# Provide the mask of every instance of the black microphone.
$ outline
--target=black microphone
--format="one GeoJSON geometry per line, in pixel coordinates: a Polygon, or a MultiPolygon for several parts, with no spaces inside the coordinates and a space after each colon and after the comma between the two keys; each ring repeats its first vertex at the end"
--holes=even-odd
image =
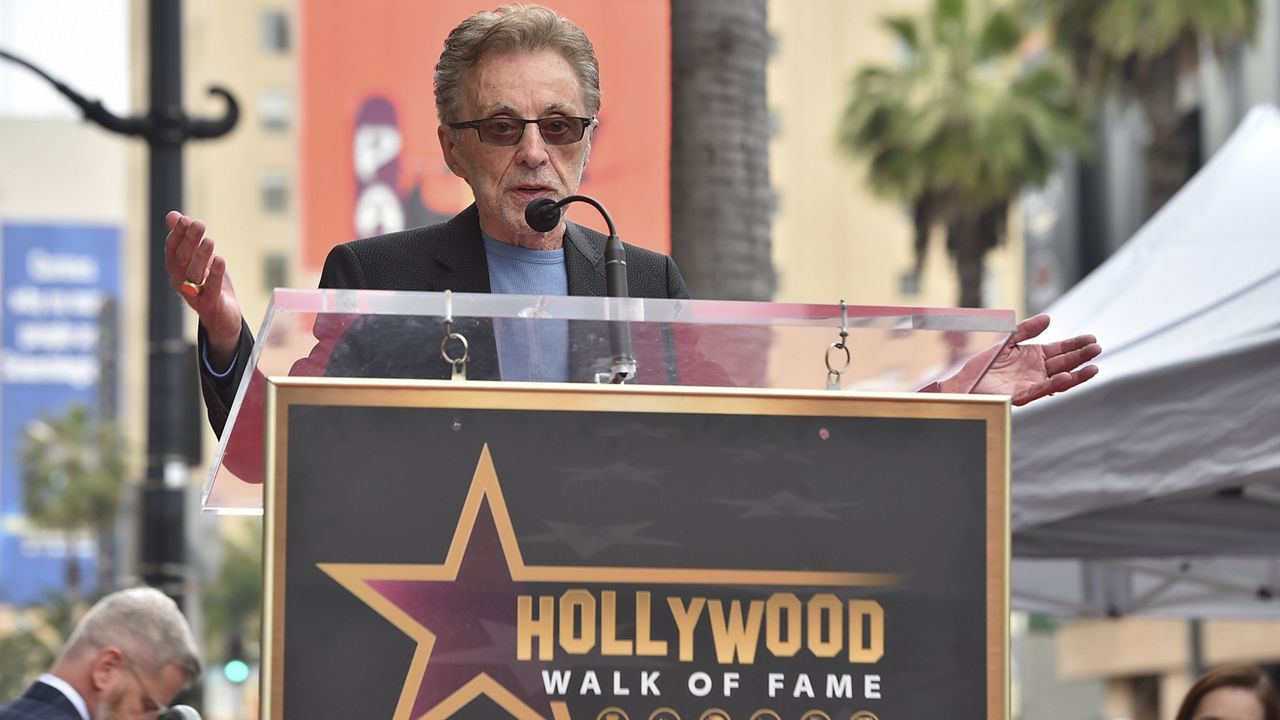
{"type": "Polygon", "coordinates": [[[560,221],[562,204],[550,198],[536,198],[528,204],[525,211],[525,219],[530,228],[541,233],[551,232],[560,221]]]}
{"type": "MultiPolygon", "coordinates": [[[[615,298],[629,298],[625,252],[611,217],[603,205],[593,198],[582,195],[572,195],[558,201],[547,198],[537,198],[526,205],[525,216],[526,222],[533,231],[543,233],[550,232],[559,224],[563,206],[573,202],[583,202],[596,208],[604,218],[609,231],[605,247],[606,295],[615,298]]],[[[633,354],[629,324],[624,318],[610,324],[610,333],[614,356],[608,383],[621,384],[635,377],[636,362],[633,354]]]]}

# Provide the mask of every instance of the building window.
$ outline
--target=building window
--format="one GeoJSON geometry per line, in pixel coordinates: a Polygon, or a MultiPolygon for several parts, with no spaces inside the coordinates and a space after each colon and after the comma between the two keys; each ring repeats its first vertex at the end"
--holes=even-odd
{"type": "Polygon", "coordinates": [[[264,290],[269,292],[277,288],[288,287],[288,265],[286,256],[278,254],[269,254],[263,258],[263,270],[264,290]]]}
{"type": "Polygon", "coordinates": [[[292,116],[292,102],[290,97],[285,91],[278,89],[267,89],[262,92],[259,101],[261,120],[263,130],[269,132],[284,132],[290,127],[292,116]]]}
{"type": "Polygon", "coordinates": [[[912,268],[899,274],[899,294],[904,297],[915,297],[919,295],[920,289],[920,278],[918,273],[912,268]]]}
{"type": "Polygon", "coordinates": [[[287,13],[281,10],[268,10],[262,14],[262,42],[263,50],[270,54],[282,54],[288,52],[290,47],[289,26],[289,19],[287,13]]]}
{"type": "Polygon", "coordinates": [[[283,173],[275,172],[267,172],[262,176],[261,191],[263,211],[268,214],[282,214],[288,212],[289,190],[288,180],[283,173]]]}

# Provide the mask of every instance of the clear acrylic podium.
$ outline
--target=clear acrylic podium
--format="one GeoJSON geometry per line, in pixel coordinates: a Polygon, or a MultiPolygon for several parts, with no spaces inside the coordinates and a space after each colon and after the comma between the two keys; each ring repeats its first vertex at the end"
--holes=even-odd
{"type": "Polygon", "coordinates": [[[947,390],[968,391],[988,366],[1015,326],[1010,312],[722,302],[339,291],[277,291],[233,406],[203,498],[208,512],[264,514],[262,717],[519,718],[523,720],[931,717],[940,709],[960,720],[1005,720],[1008,716],[1008,397],[919,392],[944,379],[947,390]],[[626,368],[627,384],[608,383],[626,368]]]}
{"type": "MultiPolygon", "coordinates": [[[[625,322],[638,366],[633,384],[886,393],[911,393],[945,378],[953,378],[960,391],[972,387],[1014,329],[1015,315],[1007,310],[794,304],[714,301],[555,297],[336,290],[277,290],[256,338],[251,371],[245,373],[201,495],[205,512],[236,514],[262,513],[263,410],[267,376],[448,379],[450,367],[441,356],[446,317],[453,319],[450,329],[468,339],[467,379],[533,382],[596,382],[612,359],[611,337],[625,322]]],[[[444,350],[455,358],[462,345],[455,340],[444,350]]]]}

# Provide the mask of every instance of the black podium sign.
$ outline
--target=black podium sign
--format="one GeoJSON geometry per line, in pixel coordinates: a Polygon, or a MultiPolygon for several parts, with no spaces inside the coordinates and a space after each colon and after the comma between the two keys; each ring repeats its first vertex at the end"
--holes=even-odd
{"type": "Polygon", "coordinates": [[[594,720],[831,720],[945,717],[995,720],[1007,713],[1007,402],[969,398],[465,383],[285,380],[273,383],[268,415],[267,578],[263,716],[275,718],[568,718],[594,720]]]}

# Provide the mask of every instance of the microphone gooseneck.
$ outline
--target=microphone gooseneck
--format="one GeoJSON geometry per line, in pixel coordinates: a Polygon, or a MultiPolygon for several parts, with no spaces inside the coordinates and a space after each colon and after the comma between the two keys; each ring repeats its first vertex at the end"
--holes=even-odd
{"type": "MultiPolygon", "coordinates": [[[[613,298],[629,298],[625,251],[611,217],[603,205],[593,198],[582,195],[572,195],[557,201],[547,198],[538,198],[530,202],[525,209],[525,221],[532,230],[542,233],[550,232],[559,224],[563,206],[573,202],[583,202],[596,208],[604,218],[609,231],[605,246],[605,275],[607,296],[613,298]]],[[[613,355],[609,373],[602,373],[598,380],[614,384],[624,383],[634,378],[637,364],[633,354],[629,322],[624,318],[616,318],[608,324],[613,355]]]]}
{"type": "Polygon", "coordinates": [[[606,294],[610,297],[629,298],[629,290],[627,282],[625,250],[618,236],[616,228],[608,211],[596,199],[582,195],[571,195],[558,201],[548,198],[536,198],[527,205],[525,211],[525,219],[528,226],[536,232],[545,233],[554,229],[560,222],[563,207],[574,202],[583,202],[596,208],[604,219],[609,231],[605,249],[606,294]]]}
{"type": "Polygon", "coordinates": [[[559,222],[563,207],[574,202],[582,202],[595,207],[605,220],[610,236],[617,237],[617,232],[611,217],[603,205],[593,198],[583,195],[570,195],[558,201],[547,198],[536,198],[527,205],[525,211],[525,219],[530,228],[541,233],[549,232],[554,229],[559,222]]]}

